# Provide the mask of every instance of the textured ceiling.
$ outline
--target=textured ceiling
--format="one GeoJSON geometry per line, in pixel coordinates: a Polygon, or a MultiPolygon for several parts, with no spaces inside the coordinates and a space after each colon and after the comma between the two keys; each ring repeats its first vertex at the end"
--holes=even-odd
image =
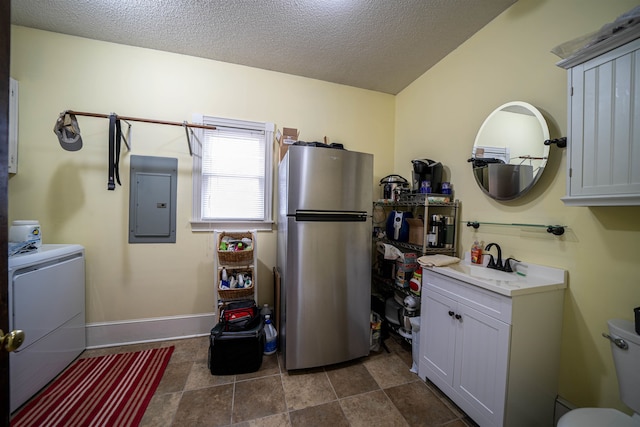
{"type": "Polygon", "coordinates": [[[93,39],[195,56],[271,70],[392,94],[399,92],[517,0],[47,0],[11,0],[12,24],[93,39]]]}

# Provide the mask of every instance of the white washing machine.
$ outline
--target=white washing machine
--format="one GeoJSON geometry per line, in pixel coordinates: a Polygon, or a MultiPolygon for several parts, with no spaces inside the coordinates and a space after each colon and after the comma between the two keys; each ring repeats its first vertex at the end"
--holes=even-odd
{"type": "Polygon", "coordinates": [[[9,330],[21,329],[25,332],[25,340],[21,347],[10,355],[10,409],[12,413],[67,367],[86,348],[85,317],[85,279],[84,248],[79,245],[52,245],[43,245],[38,252],[13,256],[8,259],[9,330]]]}

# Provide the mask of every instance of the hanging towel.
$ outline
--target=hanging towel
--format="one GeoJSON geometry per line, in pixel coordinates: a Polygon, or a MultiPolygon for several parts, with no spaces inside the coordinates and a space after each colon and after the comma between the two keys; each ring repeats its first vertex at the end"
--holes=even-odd
{"type": "Polygon", "coordinates": [[[449,265],[457,263],[460,261],[460,258],[441,254],[435,255],[428,255],[420,257],[417,261],[421,266],[426,267],[440,267],[449,265]]]}
{"type": "Polygon", "coordinates": [[[403,257],[403,253],[399,249],[392,245],[386,244],[381,242],[377,242],[377,248],[378,252],[383,253],[384,259],[389,260],[395,260],[403,257]]]}

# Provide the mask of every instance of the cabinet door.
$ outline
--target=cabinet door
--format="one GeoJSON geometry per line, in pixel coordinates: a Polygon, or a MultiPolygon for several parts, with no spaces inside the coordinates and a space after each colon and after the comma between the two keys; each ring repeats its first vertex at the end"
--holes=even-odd
{"type": "Polygon", "coordinates": [[[456,348],[454,388],[457,392],[461,396],[484,417],[489,420],[491,425],[502,426],[505,405],[510,333],[510,325],[502,322],[460,303],[457,308],[456,313],[461,315],[460,322],[456,337],[456,348]]]}
{"type": "Polygon", "coordinates": [[[454,316],[457,304],[454,300],[432,291],[423,289],[423,294],[421,310],[421,331],[426,331],[421,334],[420,345],[420,368],[425,367],[430,374],[420,372],[421,377],[430,377],[434,374],[451,387],[453,386],[453,377],[456,328],[458,322],[454,316]]]}
{"type": "Polygon", "coordinates": [[[637,113],[640,108],[640,38],[627,44],[574,67],[570,70],[569,81],[573,94],[569,96],[569,157],[568,196],[562,200],[569,205],[609,205],[640,204],[640,120],[637,113]]]}

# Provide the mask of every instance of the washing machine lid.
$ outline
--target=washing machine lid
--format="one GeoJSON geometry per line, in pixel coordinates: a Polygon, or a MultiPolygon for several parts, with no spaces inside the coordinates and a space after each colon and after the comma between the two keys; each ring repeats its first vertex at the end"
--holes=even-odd
{"type": "Polygon", "coordinates": [[[53,259],[83,251],[84,247],[77,244],[43,244],[37,252],[27,253],[13,256],[8,258],[8,268],[12,270],[47,261],[53,259]]]}
{"type": "Polygon", "coordinates": [[[573,410],[562,416],[558,422],[557,427],[633,427],[640,427],[640,419],[631,417],[617,410],[610,408],[581,408],[573,410]]]}

